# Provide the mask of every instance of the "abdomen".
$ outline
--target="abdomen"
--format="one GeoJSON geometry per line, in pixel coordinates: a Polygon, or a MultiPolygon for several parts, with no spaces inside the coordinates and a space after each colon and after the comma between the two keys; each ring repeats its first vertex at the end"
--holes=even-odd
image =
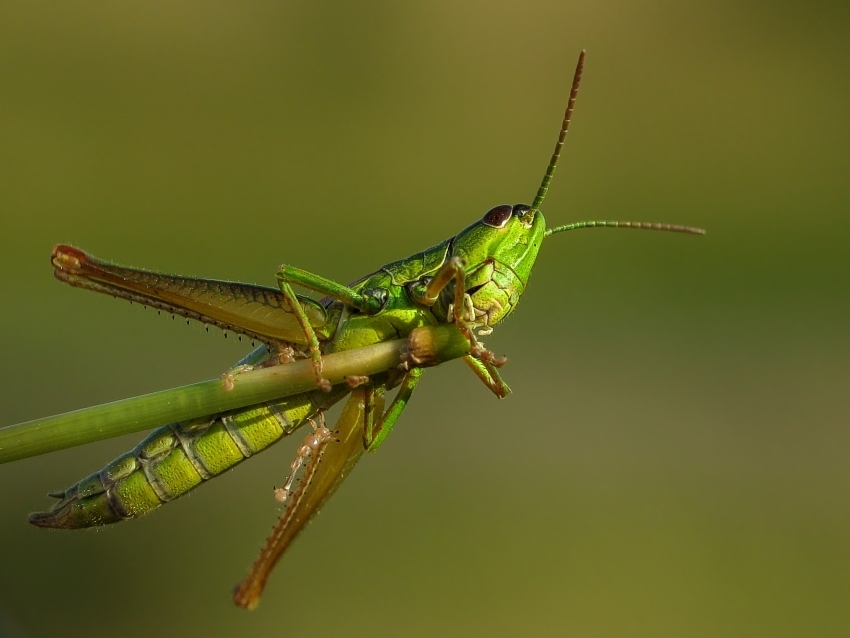
{"type": "Polygon", "coordinates": [[[61,499],[48,511],[31,514],[28,521],[40,527],[73,529],[103,525],[141,516],[178,497],[273,444],[296,429],[321,409],[329,407],[348,392],[344,385],[336,388],[329,394],[309,392],[244,410],[168,425],[155,430],[131,451],[119,457],[100,470],[60,493],[51,495],[61,499]]]}

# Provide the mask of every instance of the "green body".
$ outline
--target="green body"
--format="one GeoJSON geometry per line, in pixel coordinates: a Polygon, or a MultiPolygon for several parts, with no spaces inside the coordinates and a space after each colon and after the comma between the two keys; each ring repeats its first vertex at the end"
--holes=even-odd
{"type": "MultiPolygon", "coordinates": [[[[50,511],[32,515],[31,522],[44,527],[75,528],[97,526],[141,516],[178,497],[283,438],[346,395],[349,389],[342,383],[328,393],[313,391],[244,410],[168,425],[155,430],[135,448],[68,489],[50,511]]],[[[387,265],[351,286],[352,291],[380,290],[386,299],[378,313],[348,312],[340,302],[328,300],[323,308],[312,301],[310,322],[320,331],[323,353],[331,353],[407,336],[414,328],[446,322],[454,288],[448,285],[434,305],[426,306],[416,302],[416,293],[454,256],[474,264],[466,273],[468,289],[478,318],[474,326],[493,326],[513,310],[523,291],[542,238],[543,218],[538,212],[538,222],[527,229],[517,218],[512,229],[495,229],[479,221],[456,236],[422,252],[387,265]],[[506,253],[510,262],[499,257],[506,253]]],[[[128,280],[135,279],[163,288],[166,281],[179,290],[175,282],[188,280],[101,264],[128,280]]],[[[303,305],[311,304],[307,298],[299,298],[303,305]]],[[[197,307],[194,312],[203,318],[204,313],[197,307]]],[[[263,336],[253,329],[252,337],[263,336]]],[[[268,288],[266,296],[277,292],[268,288]]]]}

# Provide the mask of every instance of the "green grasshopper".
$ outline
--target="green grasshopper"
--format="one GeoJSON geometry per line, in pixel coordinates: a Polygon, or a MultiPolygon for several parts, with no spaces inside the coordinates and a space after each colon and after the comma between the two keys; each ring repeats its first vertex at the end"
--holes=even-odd
{"type": "Polygon", "coordinates": [[[514,310],[526,286],[543,239],[563,231],[591,227],[620,227],[703,234],[701,229],[666,224],[600,221],[579,222],[547,229],[540,207],[546,195],[571,121],[585,58],[581,52],[558,140],[533,204],[498,205],[457,235],[414,255],[389,264],[347,286],[290,266],[281,266],[276,276],[278,288],[159,274],[110,264],[69,246],[55,246],[52,257],[56,277],[74,286],[95,290],[239,333],[263,343],[225,376],[225,384],[248,367],[278,365],[300,359],[310,359],[318,388],[268,403],[158,428],[129,452],[63,492],[50,494],[60,500],[48,511],[32,514],[29,521],[37,526],[72,529],[102,525],[140,517],[263,450],[309,421],[313,429],[299,448],[285,484],[274,492],[286,507],[247,578],[234,591],[234,601],[243,608],[255,608],[272,569],[286,548],[352,469],[362,453],[380,447],[407,404],[420,379],[423,362],[413,357],[402,367],[367,377],[352,377],[334,387],[323,375],[323,355],[406,337],[420,327],[454,323],[470,344],[464,362],[497,397],[503,398],[511,391],[498,372],[505,360],[495,356],[478,341],[514,310]],[[346,396],[350,396],[333,431],[324,425],[323,412],[346,396]],[[321,301],[294,293],[293,284],[325,296],[321,301]],[[384,394],[397,387],[397,393],[385,410],[384,394]]]}

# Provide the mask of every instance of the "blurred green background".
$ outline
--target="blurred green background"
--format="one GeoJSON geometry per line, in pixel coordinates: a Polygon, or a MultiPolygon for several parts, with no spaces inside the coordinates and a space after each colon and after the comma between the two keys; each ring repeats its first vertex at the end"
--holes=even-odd
{"type": "Polygon", "coordinates": [[[589,50],[585,77],[566,151],[544,209],[551,224],[598,217],[704,225],[707,237],[589,230],[557,236],[544,246],[524,302],[486,344],[511,358],[504,372],[515,393],[500,403],[458,362],[429,372],[390,440],[361,466],[278,567],[257,613],[234,609],[228,591],[246,572],[278,512],[270,489],[285,477],[294,444],[284,443],[148,518],[99,531],[52,533],[28,526],[25,515],[48,504],[46,491],[66,487],[136,443],[136,435],[0,467],[0,629],[19,636],[167,635],[572,636],[841,636],[850,634],[850,385],[849,381],[850,7],[846,2],[526,2],[520,3],[143,2],[3,3],[0,7],[0,357],[0,426],[216,376],[246,351],[236,343],[112,299],[62,286],[52,278],[48,257],[53,243],[70,242],[116,262],[180,273],[272,284],[276,266],[284,261],[345,282],[454,234],[497,204],[532,200],[554,142],[579,49],[589,50]]]}

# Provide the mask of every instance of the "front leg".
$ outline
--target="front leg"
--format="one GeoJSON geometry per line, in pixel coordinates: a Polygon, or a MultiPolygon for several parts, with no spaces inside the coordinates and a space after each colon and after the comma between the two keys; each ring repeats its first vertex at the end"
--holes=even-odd
{"type": "Polygon", "coordinates": [[[468,366],[491,391],[499,398],[505,398],[511,391],[510,387],[501,377],[496,367],[488,365],[479,359],[468,355],[463,357],[464,361],[468,366]]]}
{"type": "Polygon", "coordinates": [[[497,357],[478,342],[469,323],[475,319],[475,311],[470,296],[466,294],[464,262],[458,257],[451,257],[438,271],[422,293],[415,296],[416,301],[429,307],[434,305],[445,288],[453,281],[455,282],[454,299],[448,314],[448,321],[453,321],[470,343],[470,354],[464,358],[467,363],[488,388],[501,398],[507,395],[511,390],[502,379],[497,369],[507,361],[504,357],[497,357]]]}
{"type": "Polygon", "coordinates": [[[447,320],[455,323],[470,343],[470,354],[479,359],[491,361],[496,358],[491,353],[487,354],[477,340],[469,323],[474,320],[474,310],[470,296],[466,294],[465,285],[466,276],[464,268],[466,263],[459,257],[451,257],[437,272],[424,291],[415,296],[416,301],[426,306],[433,306],[447,286],[453,281],[455,282],[454,299],[449,308],[447,320]]]}

